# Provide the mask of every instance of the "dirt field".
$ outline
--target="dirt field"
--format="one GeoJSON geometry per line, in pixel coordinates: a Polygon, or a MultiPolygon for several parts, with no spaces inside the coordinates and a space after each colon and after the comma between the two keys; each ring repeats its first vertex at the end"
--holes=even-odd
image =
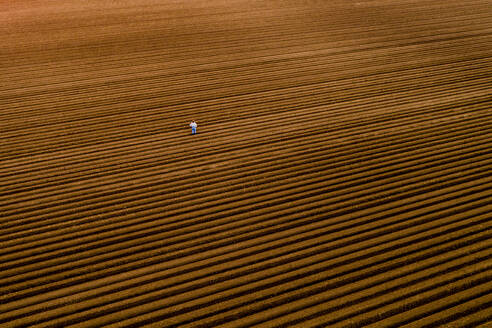
{"type": "Polygon", "coordinates": [[[0,327],[310,327],[492,327],[492,3],[487,0],[329,0],[165,0],[21,0],[0,2],[0,218],[0,327]],[[198,121],[198,134],[191,136],[190,120],[198,121]]]}

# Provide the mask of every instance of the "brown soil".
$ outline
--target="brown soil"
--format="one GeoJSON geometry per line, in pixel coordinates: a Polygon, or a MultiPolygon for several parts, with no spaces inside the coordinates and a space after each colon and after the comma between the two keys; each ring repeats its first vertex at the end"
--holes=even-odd
{"type": "Polygon", "coordinates": [[[294,0],[168,1],[146,0],[55,1],[22,0],[0,4],[0,65],[3,73],[0,88],[0,326],[5,327],[343,327],[486,327],[492,324],[492,9],[489,0],[445,1],[408,0],[340,1],[294,0]],[[190,120],[197,120],[199,134],[191,136],[190,120]]]}

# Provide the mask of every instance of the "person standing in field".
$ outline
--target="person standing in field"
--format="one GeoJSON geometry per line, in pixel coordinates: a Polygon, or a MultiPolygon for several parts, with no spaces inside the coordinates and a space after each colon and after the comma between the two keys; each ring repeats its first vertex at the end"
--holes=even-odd
{"type": "Polygon", "coordinates": [[[190,126],[192,130],[192,135],[196,134],[197,127],[197,123],[193,120],[190,124],[190,126]]]}

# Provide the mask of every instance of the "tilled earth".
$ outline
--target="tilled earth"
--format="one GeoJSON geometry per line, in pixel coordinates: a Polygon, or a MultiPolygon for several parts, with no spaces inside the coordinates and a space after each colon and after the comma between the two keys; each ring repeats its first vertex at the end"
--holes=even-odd
{"type": "Polygon", "coordinates": [[[492,3],[487,0],[357,0],[226,0],[123,0],[55,1],[19,0],[0,3],[0,246],[0,326],[5,327],[475,327],[492,327],[492,3]],[[190,120],[198,121],[198,134],[191,136],[190,120]]]}

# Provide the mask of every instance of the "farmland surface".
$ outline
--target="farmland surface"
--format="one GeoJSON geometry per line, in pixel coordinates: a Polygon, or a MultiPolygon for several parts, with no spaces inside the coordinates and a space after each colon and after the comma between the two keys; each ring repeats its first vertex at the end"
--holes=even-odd
{"type": "Polygon", "coordinates": [[[63,0],[0,1],[0,327],[492,327],[492,3],[487,0],[268,0],[63,0]],[[190,120],[198,121],[198,135],[191,135],[190,120]]]}

